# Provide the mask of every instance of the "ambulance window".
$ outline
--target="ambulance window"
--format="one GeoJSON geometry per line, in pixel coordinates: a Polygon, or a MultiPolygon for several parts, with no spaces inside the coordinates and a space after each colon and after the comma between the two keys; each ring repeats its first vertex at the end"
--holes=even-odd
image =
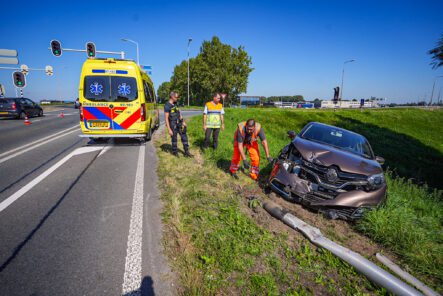
{"type": "Polygon", "coordinates": [[[154,102],[152,91],[152,89],[149,84],[145,82],[144,84],[145,84],[146,100],[151,103],[154,102]]]}
{"type": "Polygon", "coordinates": [[[89,100],[96,101],[109,101],[109,76],[86,76],[84,80],[84,97],[89,100]]]}
{"type": "Polygon", "coordinates": [[[151,94],[149,92],[148,84],[144,81],[143,80],[143,84],[145,91],[145,96],[146,102],[151,102],[151,94]]]}
{"type": "Polygon", "coordinates": [[[111,101],[120,102],[125,102],[132,101],[138,98],[137,86],[136,79],[131,77],[111,76],[111,101]]]}

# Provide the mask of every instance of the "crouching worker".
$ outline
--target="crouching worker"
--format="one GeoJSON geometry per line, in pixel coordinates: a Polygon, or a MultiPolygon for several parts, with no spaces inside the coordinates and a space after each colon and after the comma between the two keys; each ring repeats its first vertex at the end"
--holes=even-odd
{"type": "Polygon", "coordinates": [[[177,134],[180,135],[184,150],[185,157],[192,157],[189,151],[189,147],[187,135],[187,128],[180,111],[177,106],[177,100],[179,99],[179,95],[175,92],[171,92],[170,95],[169,101],[165,104],[164,108],[165,122],[170,136],[172,141],[172,154],[178,158],[177,145],[177,134]]]}
{"type": "Polygon", "coordinates": [[[234,150],[230,168],[230,172],[233,177],[237,177],[236,173],[239,167],[240,161],[243,160],[243,165],[245,169],[250,169],[250,177],[257,181],[259,173],[260,155],[258,144],[258,137],[260,139],[266,154],[267,160],[272,163],[272,159],[269,154],[268,146],[264,132],[259,123],[256,123],[254,119],[248,119],[250,120],[238,124],[238,127],[234,135],[234,150]],[[245,146],[248,151],[251,161],[251,165],[248,163],[244,150],[245,146]]]}

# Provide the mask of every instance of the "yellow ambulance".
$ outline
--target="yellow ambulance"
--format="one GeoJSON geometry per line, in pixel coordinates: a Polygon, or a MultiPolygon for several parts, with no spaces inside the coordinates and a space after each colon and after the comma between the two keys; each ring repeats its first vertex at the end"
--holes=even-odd
{"type": "Polygon", "coordinates": [[[159,125],[159,116],[154,88],[151,78],[133,61],[127,60],[94,58],[85,61],[82,68],[79,86],[80,118],[81,129],[84,137],[97,138],[122,137],[142,138],[150,141],[153,132],[159,125]]]}

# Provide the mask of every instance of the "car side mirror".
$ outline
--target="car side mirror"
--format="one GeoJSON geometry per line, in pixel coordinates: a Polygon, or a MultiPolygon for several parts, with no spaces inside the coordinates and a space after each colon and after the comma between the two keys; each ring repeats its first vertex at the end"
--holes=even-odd
{"type": "Polygon", "coordinates": [[[298,135],[293,131],[288,131],[287,133],[289,138],[292,140],[298,135]]]}
{"type": "Polygon", "coordinates": [[[378,156],[377,155],[375,159],[379,164],[383,165],[385,163],[385,159],[382,157],[378,156]]]}

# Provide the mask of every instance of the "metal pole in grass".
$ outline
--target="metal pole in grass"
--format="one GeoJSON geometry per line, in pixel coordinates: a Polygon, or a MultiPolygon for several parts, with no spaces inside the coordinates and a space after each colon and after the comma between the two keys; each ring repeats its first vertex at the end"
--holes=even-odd
{"type": "Polygon", "coordinates": [[[188,104],[188,108],[190,105],[190,70],[189,59],[189,55],[190,49],[189,51],[190,45],[191,41],[192,43],[192,38],[188,38],[187,55],[188,76],[187,94],[188,104]]]}
{"type": "Polygon", "coordinates": [[[436,81],[438,80],[436,79],[443,77],[443,75],[435,77],[432,90],[431,95],[429,106],[433,105],[432,104],[434,91],[436,81]]]}
{"type": "Polygon", "coordinates": [[[344,75],[345,65],[346,63],[350,63],[355,61],[355,59],[350,59],[352,60],[348,60],[343,63],[342,75],[341,86],[339,99],[340,103],[340,108],[341,106],[342,97],[343,91],[343,87],[344,75]]]}

